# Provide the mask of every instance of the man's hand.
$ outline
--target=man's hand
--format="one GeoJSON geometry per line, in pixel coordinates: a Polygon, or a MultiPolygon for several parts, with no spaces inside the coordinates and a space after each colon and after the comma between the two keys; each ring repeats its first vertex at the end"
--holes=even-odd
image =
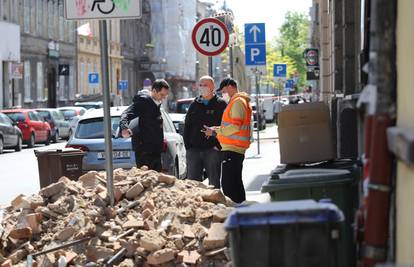
{"type": "Polygon", "coordinates": [[[201,130],[201,132],[203,132],[206,136],[208,138],[212,136],[215,136],[215,127],[209,127],[205,125],[204,124],[204,129],[201,130]]]}
{"type": "Polygon", "coordinates": [[[132,136],[132,131],[129,129],[123,129],[121,133],[123,138],[128,138],[132,136]]]}

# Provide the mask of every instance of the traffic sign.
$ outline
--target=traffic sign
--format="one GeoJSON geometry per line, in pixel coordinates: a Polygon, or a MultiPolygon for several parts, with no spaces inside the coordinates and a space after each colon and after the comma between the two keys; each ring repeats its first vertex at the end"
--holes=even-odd
{"type": "Polygon", "coordinates": [[[284,86],[287,88],[293,89],[294,87],[294,80],[292,79],[290,79],[286,81],[286,85],[284,86]]]}
{"type": "Polygon", "coordinates": [[[98,85],[99,83],[99,73],[94,72],[92,73],[88,73],[88,81],[90,85],[98,85]]]}
{"type": "Polygon", "coordinates": [[[282,77],[286,77],[287,75],[287,65],[283,63],[279,64],[274,64],[274,74],[273,76],[278,78],[282,77]]]}
{"type": "Polygon", "coordinates": [[[318,49],[312,48],[308,48],[310,49],[306,49],[304,55],[307,67],[308,66],[319,66],[318,49]]]}
{"type": "Polygon", "coordinates": [[[265,28],[265,23],[250,23],[245,25],[245,63],[247,66],[251,66],[266,65],[266,51],[265,28]]]}
{"type": "Polygon", "coordinates": [[[98,19],[105,19],[120,18],[124,19],[131,18],[140,18],[142,15],[142,7],[141,0],[116,1],[114,0],[81,0],[83,1],[75,0],[64,0],[65,11],[65,15],[66,19],[71,20],[98,19]]]}
{"type": "Polygon", "coordinates": [[[120,80],[118,84],[118,89],[122,91],[123,90],[128,90],[128,80],[120,80]]]}
{"type": "Polygon", "coordinates": [[[228,45],[229,41],[229,33],[224,23],[219,20],[215,18],[206,18],[201,20],[197,23],[193,29],[192,34],[192,40],[193,44],[197,51],[204,55],[209,56],[213,56],[217,55],[221,53],[225,50],[228,45]]]}

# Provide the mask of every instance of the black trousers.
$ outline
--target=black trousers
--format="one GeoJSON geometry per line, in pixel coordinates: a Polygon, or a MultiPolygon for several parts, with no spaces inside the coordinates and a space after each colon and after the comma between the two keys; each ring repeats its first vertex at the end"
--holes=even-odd
{"type": "Polygon", "coordinates": [[[191,148],[186,151],[187,165],[187,178],[199,181],[203,181],[203,169],[205,169],[209,180],[209,184],[213,186],[218,189],[220,188],[221,162],[221,152],[212,148],[203,149],[197,148],[191,148]]]}
{"type": "Polygon", "coordinates": [[[139,168],[145,165],[150,169],[153,170],[160,172],[162,170],[161,157],[161,153],[147,152],[139,151],[135,151],[135,155],[136,163],[137,167],[139,168]]]}
{"type": "Polygon", "coordinates": [[[222,151],[222,167],[221,180],[223,193],[237,203],[240,203],[246,200],[246,196],[244,187],[242,179],[242,172],[244,157],[244,155],[235,152],[227,151],[222,151]]]}

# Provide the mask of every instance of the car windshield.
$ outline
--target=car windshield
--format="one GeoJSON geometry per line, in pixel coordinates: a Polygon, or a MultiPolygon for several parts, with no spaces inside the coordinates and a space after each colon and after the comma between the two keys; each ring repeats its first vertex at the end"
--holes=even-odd
{"type": "Polygon", "coordinates": [[[45,119],[49,120],[51,119],[51,115],[49,111],[39,110],[37,111],[38,115],[39,115],[45,119]]]}
{"type": "Polygon", "coordinates": [[[191,104],[191,102],[179,102],[178,104],[177,102],[177,107],[176,112],[179,113],[185,113],[183,114],[187,113],[188,110],[191,104]]]}
{"type": "MultiPolygon", "coordinates": [[[[91,139],[104,138],[104,129],[103,118],[101,117],[99,118],[95,118],[91,119],[83,120],[79,122],[75,137],[79,139],[91,139]]],[[[112,117],[111,120],[111,124],[112,136],[114,137],[117,131],[119,124],[120,118],[119,116],[117,117],[112,117]]]]}
{"type": "Polygon", "coordinates": [[[63,110],[62,113],[63,111],[63,115],[65,120],[69,120],[73,117],[76,116],[76,111],[74,110],[63,110]]]}
{"type": "Polygon", "coordinates": [[[23,113],[19,112],[16,112],[12,113],[7,113],[6,115],[14,121],[17,122],[21,122],[25,121],[25,117],[23,113]]]}

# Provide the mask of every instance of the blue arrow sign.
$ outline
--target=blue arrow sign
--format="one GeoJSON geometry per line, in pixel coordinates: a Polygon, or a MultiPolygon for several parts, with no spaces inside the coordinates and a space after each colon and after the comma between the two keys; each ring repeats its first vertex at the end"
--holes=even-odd
{"type": "Polygon", "coordinates": [[[290,79],[286,81],[286,85],[285,86],[286,88],[290,88],[293,89],[294,87],[294,80],[292,79],[290,79]]]}
{"type": "Polygon", "coordinates": [[[100,84],[99,83],[99,73],[88,73],[88,80],[89,84],[94,85],[100,84]]]}
{"type": "Polygon", "coordinates": [[[121,90],[127,90],[128,88],[128,80],[120,80],[118,84],[118,89],[121,90]]]}
{"type": "Polygon", "coordinates": [[[250,23],[245,25],[245,64],[249,66],[266,65],[266,50],[265,27],[265,23],[250,23]]]}
{"type": "Polygon", "coordinates": [[[272,76],[279,78],[285,78],[287,75],[287,65],[282,63],[283,64],[274,64],[274,75],[272,76]]]}

